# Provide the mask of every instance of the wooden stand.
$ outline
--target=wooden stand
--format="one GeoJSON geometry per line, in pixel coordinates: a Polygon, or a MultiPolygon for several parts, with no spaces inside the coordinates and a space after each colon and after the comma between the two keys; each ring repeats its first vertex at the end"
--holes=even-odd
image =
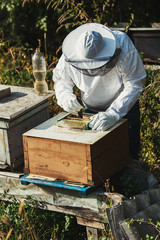
{"type": "Polygon", "coordinates": [[[88,239],[97,240],[98,240],[98,232],[99,228],[101,230],[105,229],[105,224],[101,222],[93,221],[83,218],[77,217],[76,220],[77,218],[77,223],[80,225],[82,225],[86,227],[87,237],[88,239]]]}
{"type": "Polygon", "coordinates": [[[89,240],[92,236],[94,240],[98,240],[98,229],[104,229],[105,225],[108,224],[108,220],[105,209],[106,209],[108,203],[108,199],[103,189],[99,188],[93,191],[90,195],[86,196],[80,196],[78,192],[73,190],[61,189],[50,186],[44,186],[37,184],[32,183],[27,186],[23,186],[21,183],[22,174],[11,173],[7,172],[0,172],[0,183],[3,187],[0,190],[0,194],[4,194],[4,189],[10,189],[4,200],[12,201],[13,198],[9,196],[17,197],[19,201],[24,201],[28,196],[33,195],[35,199],[39,202],[38,207],[41,207],[49,211],[52,211],[70,215],[75,216],[77,220],[77,223],[86,227],[87,235],[89,240]]]}

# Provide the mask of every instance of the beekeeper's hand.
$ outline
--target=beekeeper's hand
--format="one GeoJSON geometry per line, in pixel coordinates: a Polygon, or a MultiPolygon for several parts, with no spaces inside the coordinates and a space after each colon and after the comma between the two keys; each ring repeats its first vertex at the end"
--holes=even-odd
{"type": "Polygon", "coordinates": [[[64,103],[63,104],[63,108],[65,111],[70,113],[74,115],[78,115],[78,113],[81,109],[82,107],[78,101],[75,95],[73,93],[72,95],[68,95],[65,99],[64,103]]]}
{"type": "Polygon", "coordinates": [[[89,123],[89,127],[93,129],[91,130],[104,131],[113,126],[117,121],[116,117],[108,113],[104,112],[100,112],[95,115],[91,117],[91,122],[89,123]]]}

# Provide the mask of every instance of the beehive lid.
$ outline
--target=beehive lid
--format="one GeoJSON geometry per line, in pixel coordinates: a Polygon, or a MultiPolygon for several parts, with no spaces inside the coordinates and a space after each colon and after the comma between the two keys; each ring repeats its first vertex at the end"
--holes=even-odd
{"type": "MultiPolygon", "coordinates": [[[[40,96],[36,95],[33,88],[20,87],[16,86],[9,86],[11,91],[11,94],[8,96],[1,98],[0,99],[0,119],[4,119],[9,120],[13,119],[21,115],[35,107],[47,101],[48,98],[54,95],[54,93],[53,91],[49,91],[48,95],[44,96],[40,96]]],[[[5,85],[0,85],[0,90],[1,90],[5,89],[5,85]]]]}
{"type": "Polygon", "coordinates": [[[85,130],[77,129],[63,128],[56,125],[57,121],[64,118],[68,114],[64,112],[63,112],[48,120],[34,128],[23,134],[25,136],[39,138],[49,139],[65,141],[80,143],[89,144],[93,144],[106,135],[122,124],[127,121],[126,119],[122,119],[111,128],[106,131],[99,131],[85,130]]]}

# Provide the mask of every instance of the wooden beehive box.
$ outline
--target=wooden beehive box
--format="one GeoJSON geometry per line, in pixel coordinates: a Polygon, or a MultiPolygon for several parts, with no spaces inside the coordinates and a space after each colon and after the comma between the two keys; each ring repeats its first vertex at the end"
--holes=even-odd
{"type": "Polygon", "coordinates": [[[60,114],[52,118],[40,125],[23,134],[24,153],[25,163],[25,173],[51,177],[85,184],[93,186],[97,186],[125,166],[130,160],[129,150],[128,129],[127,120],[123,119],[118,122],[114,127],[107,131],[100,131],[100,132],[89,130],[70,129],[58,127],[56,124],[57,120],[62,119],[67,113],[60,113],[60,114]]]}
{"type": "Polygon", "coordinates": [[[11,86],[0,85],[0,169],[10,166],[13,168],[15,168],[24,163],[23,147],[22,134],[28,130],[49,119],[49,113],[48,108],[49,102],[48,98],[54,94],[51,90],[47,96],[37,96],[34,92],[34,88],[27,88],[23,87],[11,86]]]}

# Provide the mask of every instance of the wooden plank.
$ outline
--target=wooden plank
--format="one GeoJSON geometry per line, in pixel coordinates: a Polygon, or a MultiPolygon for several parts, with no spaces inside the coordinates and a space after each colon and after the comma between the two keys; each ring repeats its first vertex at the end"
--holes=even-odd
{"type": "Polygon", "coordinates": [[[7,165],[5,164],[10,164],[11,159],[10,158],[9,145],[8,141],[8,137],[7,130],[5,129],[0,129],[0,160],[1,164],[7,165]]]}
{"type": "Polygon", "coordinates": [[[81,164],[86,164],[86,157],[85,144],[81,144],[63,141],[54,140],[37,138],[32,138],[28,137],[29,150],[31,151],[35,151],[36,152],[40,150],[40,151],[45,152],[49,155],[50,155],[56,158],[56,156],[59,157],[59,156],[66,159],[67,160],[73,161],[79,163],[80,160],[81,162],[81,164]]]}
{"type": "Polygon", "coordinates": [[[11,95],[11,91],[10,87],[9,87],[5,85],[0,85],[0,99],[7,97],[11,95]]]}
{"type": "Polygon", "coordinates": [[[91,156],[90,145],[85,145],[86,158],[86,162],[87,174],[87,180],[89,185],[94,186],[93,177],[92,171],[91,156]]]}
{"type": "Polygon", "coordinates": [[[24,173],[16,173],[12,172],[0,171],[0,176],[2,176],[9,177],[14,179],[15,178],[19,179],[20,177],[24,175],[24,173]]]}
{"type": "Polygon", "coordinates": [[[36,179],[44,181],[49,181],[53,182],[57,180],[56,178],[52,178],[38,175],[30,174],[26,176],[25,175],[25,179],[36,179]]]}
{"type": "Polygon", "coordinates": [[[106,214],[102,213],[99,211],[95,211],[85,208],[74,207],[66,206],[59,206],[48,204],[46,206],[46,210],[54,211],[63,213],[72,215],[78,217],[85,218],[89,220],[100,222],[103,218],[103,223],[108,223],[108,219],[106,214]]]}
{"type": "Polygon", "coordinates": [[[85,146],[84,144],[80,144],[62,141],[55,141],[47,139],[36,138],[32,138],[28,137],[27,140],[28,141],[29,163],[30,173],[34,174],[41,175],[63,179],[88,184],[87,173],[88,169],[86,167],[86,157],[85,146]]]}
{"type": "Polygon", "coordinates": [[[81,225],[93,228],[100,229],[105,229],[105,227],[104,223],[95,221],[92,221],[85,218],[77,217],[76,216],[77,222],[80,226],[81,225]]]}
{"type": "Polygon", "coordinates": [[[25,174],[29,174],[30,172],[29,163],[28,148],[28,144],[27,137],[25,136],[23,136],[23,144],[24,158],[24,167],[25,165],[24,172],[25,174]]]}
{"type": "Polygon", "coordinates": [[[55,187],[63,189],[68,189],[74,191],[78,191],[81,195],[85,195],[85,196],[92,192],[93,191],[93,187],[89,186],[77,186],[79,185],[75,186],[70,184],[64,183],[65,182],[58,180],[60,181],[52,181],[36,179],[26,178],[29,176],[27,175],[20,177],[20,181],[26,185],[29,183],[32,183],[42,185],[55,187]]]}
{"type": "Polygon", "coordinates": [[[88,240],[92,239],[93,240],[98,240],[98,233],[97,229],[89,227],[86,227],[87,237],[88,240]]]}
{"type": "MultiPolygon", "coordinates": [[[[42,205],[40,201],[37,207],[43,209],[50,211],[52,211],[65,214],[71,215],[77,217],[82,217],[96,221],[100,222],[102,218],[103,219],[103,223],[108,223],[108,220],[107,215],[105,215],[99,211],[95,211],[90,209],[78,207],[66,206],[61,206],[47,203],[42,201],[42,205]]],[[[5,199],[7,198],[1,200],[6,201],[12,202],[13,200],[13,198],[5,199]]],[[[24,196],[18,196],[18,199],[22,201],[24,200],[24,196]]]]}

